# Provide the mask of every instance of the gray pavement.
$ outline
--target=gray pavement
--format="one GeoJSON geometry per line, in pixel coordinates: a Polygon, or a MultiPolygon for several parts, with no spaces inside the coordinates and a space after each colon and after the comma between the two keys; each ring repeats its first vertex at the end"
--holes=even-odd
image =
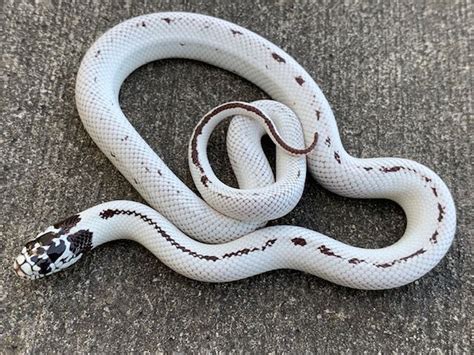
{"type": "MultiPolygon", "coordinates": [[[[4,0],[3,5],[2,35],[1,154],[2,215],[0,237],[0,352],[138,351],[151,350],[293,351],[336,352],[468,352],[472,333],[472,232],[472,164],[469,135],[469,116],[472,112],[468,34],[472,27],[472,5],[469,1],[377,2],[353,1],[340,2],[280,1],[118,1],[4,0]],[[13,275],[11,264],[23,242],[56,220],[99,203],[115,199],[143,200],[102,154],[82,127],[74,102],[74,80],[82,56],[95,39],[108,28],[132,16],[166,10],[187,10],[221,17],[258,32],[291,53],[316,79],[333,107],[347,151],[360,157],[399,156],[416,160],[434,169],[452,190],[458,210],[458,231],[454,244],[445,259],[427,276],[403,288],[381,292],[366,292],[343,288],[297,271],[276,271],[230,284],[208,284],[192,281],[171,271],[140,246],[127,241],[113,243],[94,251],[72,269],[38,282],[24,282],[13,275]]],[[[122,107],[136,128],[188,186],[192,185],[186,159],[187,142],[194,125],[203,113],[220,103],[232,100],[255,100],[266,95],[237,76],[200,63],[181,60],[167,60],[147,65],[134,72],[124,85],[121,95],[122,107]]],[[[329,193],[308,177],[304,198],[293,212],[273,223],[305,226],[361,247],[381,247],[395,242],[403,233],[405,222],[402,210],[392,202],[351,200],[329,193]]],[[[220,178],[234,184],[224,148],[224,125],[212,139],[209,156],[220,178]]],[[[271,144],[265,139],[265,149],[271,153],[271,144]]]]}

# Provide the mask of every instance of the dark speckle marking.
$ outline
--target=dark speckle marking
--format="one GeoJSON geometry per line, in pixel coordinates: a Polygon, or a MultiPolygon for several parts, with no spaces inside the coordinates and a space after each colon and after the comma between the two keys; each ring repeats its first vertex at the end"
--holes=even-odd
{"type": "Polygon", "coordinates": [[[438,222],[441,222],[443,220],[444,216],[445,213],[444,208],[439,202],[438,204],[438,212],[439,210],[438,222]]]}
{"type": "Polygon", "coordinates": [[[395,167],[385,168],[387,167],[383,167],[379,170],[384,173],[396,172],[402,169],[404,169],[404,167],[398,166],[393,166],[395,167]]]}
{"type": "Polygon", "coordinates": [[[222,258],[224,259],[226,258],[230,258],[235,256],[239,256],[246,255],[252,252],[260,250],[259,248],[255,247],[251,249],[247,248],[242,249],[235,252],[228,253],[224,254],[222,258]]]}
{"type": "Polygon", "coordinates": [[[373,169],[372,167],[363,167],[364,170],[369,171],[373,169]]]}
{"type": "Polygon", "coordinates": [[[269,240],[268,240],[262,248],[261,250],[264,251],[267,247],[271,247],[277,240],[278,239],[271,239],[269,240]]]}
{"type": "Polygon", "coordinates": [[[328,136],[325,141],[325,143],[329,148],[331,145],[331,138],[328,136]]]}
{"type": "Polygon", "coordinates": [[[237,30],[231,29],[231,31],[234,36],[237,35],[243,35],[243,33],[237,30]]]}
{"type": "Polygon", "coordinates": [[[141,24],[143,26],[141,27],[146,27],[146,24],[144,20],[141,24]]]}
{"type": "Polygon", "coordinates": [[[425,253],[426,251],[426,250],[422,248],[418,250],[412,254],[409,255],[405,257],[398,259],[401,261],[405,261],[412,258],[425,253]]]}
{"type": "Polygon", "coordinates": [[[396,263],[395,262],[394,260],[393,262],[380,264],[376,264],[376,267],[383,268],[387,268],[392,266],[396,263]]]}
{"type": "Polygon", "coordinates": [[[432,189],[433,194],[437,197],[438,197],[437,190],[435,187],[430,188],[432,189]]]}
{"type": "Polygon", "coordinates": [[[162,18],[162,20],[166,22],[168,24],[169,24],[173,21],[175,21],[173,19],[166,17],[168,18],[162,18]]]}
{"type": "Polygon", "coordinates": [[[286,63],[285,59],[281,57],[281,56],[274,52],[272,54],[273,60],[274,58],[277,62],[282,63],[286,63]]]}
{"type": "Polygon", "coordinates": [[[362,263],[366,261],[361,259],[356,258],[352,258],[347,261],[351,264],[352,264],[356,265],[362,263]]]}
{"type": "Polygon", "coordinates": [[[179,45],[181,46],[185,46],[185,43],[180,42],[179,45]]]}
{"type": "Polygon", "coordinates": [[[314,111],[316,112],[316,116],[318,122],[319,121],[321,117],[321,112],[318,110],[314,111]]]}
{"type": "Polygon", "coordinates": [[[251,249],[250,248],[246,248],[239,250],[235,252],[227,253],[222,256],[222,259],[234,257],[238,256],[247,255],[250,253],[257,251],[263,251],[267,248],[272,246],[275,243],[276,239],[272,239],[267,241],[266,242],[262,247],[255,247],[251,249]]]}
{"type": "Polygon", "coordinates": [[[298,179],[301,175],[301,171],[299,169],[297,173],[297,177],[298,179]]]}
{"type": "Polygon", "coordinates": [[[114,212],[117,210],[108,209],[106,210],[105,210],[100,213],[100,217],[103,219],[108,219],[119,213],[114,212]]]}
{"type": "Polygon", "coordinates": [[[296,82],[301,86],[305,83],[305,80],[301,77],[303,76],[299,76],[295,77],[296,82]]]}
{"type": "Polygon", "coordinates": [[[437,238],[439,234],[440,233],[436,230],[433,234],[430,239],[431,242],[435,244],[437,243],[437,238]]]}
{"type": "Polygon", "coordinates": [[[325,255],[334,257],[338,258],[342,258],[341,256],[336,254],[329,248],[324,245],[322,245],[317,248],[321,253],[325,255]]]}
{"type": "Polygon", "coordinates": [[[210,182],[207,176],[206,175],[202,175],[201,178],[201,183],[206,187],[208,187],[208,185],[210,182]]]}
{"type": "Polygon", "coordinates": [[[294,245],[297,246],[305,246],[307,243],[305,239],[300,237],[296,237],[291,240],[294,245]]]}
{"type": "Polygon", "coordinates": [[[110,155],[114,158],[116,158],[115,154],[111,152],[110,151],[110,155]]]}
{"type": "Polygon", "coordinates": [[[217,193],[217,197],[218,196],[225,199],[230,199],[231,197],[226,195],[220,194],[222,193],[217,193]]]}
{"type": "Polygon", "coordinates": [[[405,257],[403,257],[393,261],[381,264],[375,264],[376,267],[382,268],[386,268],[391,267],[403,261],[406,261],[417,256],[425,253],[427,251],[426,250],[422,248],[411,254],[405,257]]]}
{"type": "Polygon", "coordinates": [[[425,176],[426,177],[424,177],[426,182],[432,182],[432,179],[429,178],[425,176]]]}
{"type": "Polygon", "coordinates": [[[338,152],[334,152],[334,157],[336,161],[340,164],[341,164],[340,154],[339,156],[338,152]]]}
{"type": "Polygon", "coordinates": [[[99,50],[98,49],[95,55],[96,58],[100,55],[101,51],[99,50]]]}
{"type": "Polygon", "coordinates": [[[138,182],[134,177],[133,180],[135,183],[136,184],[138,184],[138,182]]]}
{"type": "Polygon", "coordinates": [[[157,170],[158,175],[162,176],[162,173],[160,169],[157,170]]]}

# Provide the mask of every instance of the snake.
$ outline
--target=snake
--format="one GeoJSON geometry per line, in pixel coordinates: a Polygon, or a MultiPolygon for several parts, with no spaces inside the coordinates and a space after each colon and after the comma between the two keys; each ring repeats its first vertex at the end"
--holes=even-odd
{"type": "Polygon", "coordinates": [[[205,15],[181,12],[162,12],[131,18],[106,31],[88,50],[81,62],[75,86],[77,109],[85,129],[100,149],[149,204],[130,201],[111,201],[94,206],[50,226],[26,243],[14,262],[14,271],[23,279],[35,280],[64,269],[73,264],[89,251],[109,241],[127,239],[140,243],[166,265],[181,275],[204,282],[230,282],[277,269],[296,269],[345,287],[372,290],[395,288],[415,281],[433,269],[445,255],[453,242],[456,226],[456,210],[450,191],[438,175],[422,164],[403,158],[359,158],[350,156],[342,145],[333,111],[321,90],[309,74],[285,51],[252,31],[227,21],[205,15]],[[193,131],[189,145],[189,168],[200,197],[175,175],[132,126],[120,108],[119,93],[122,83],[137,68],[147,63],[168,58],[180,58],[200,61],[234,73],[260,87],[271,99],[252,102],[230,101],[212,109],[200,119],[193,131]],[[289,213],[297,204],[303,193],[307,170],[322,187],[345,197],[364,199],[389,199],[400,205],[406,216],[406,229],[397,243],[381,248],[363,248],[350,245],[304,227],[287,225],[266,226],[267,222],[289,213]],[[230,163],[239,187],[226,186],[213,171],[206,152],[210,134],[220,121],[231,118],[226,140],[230,163]],[[261,146],[261,139],[266,133],[276,145],[276,164],[274,173],[261,146]]]}

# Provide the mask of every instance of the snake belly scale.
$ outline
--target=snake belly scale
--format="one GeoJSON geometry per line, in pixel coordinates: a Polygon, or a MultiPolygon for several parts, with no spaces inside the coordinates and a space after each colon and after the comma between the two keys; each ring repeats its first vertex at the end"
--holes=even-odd
{"type": "Polygon", "coordinates": [[[350,156],[343,148],[333,113],[324,95],[308,73],[290,56],[281,49],[253,32],[224,20],[191,13],[170,12],[145,15],[122,22],[105,33],[90,48],[83,59],[77,76],[76,95],[77,108],[86,130],[102,151],[152,207],[130,201],[112,201],[95,206],[51,226],[27,243],[14,263],[15,272],[23,278],[36,279],[63,269],[80,259],[84,253],[108,241],[125,238],[139,242],[175,271],[193,279],[211,282],[233,281],[274,269],[291,268],[307,272],[344,286],[363,289],[383,289],[401,286],[416,280],[437,265],[452,244],[456,225],[455,207],[450,192],[442,180],[430,169],[413,161],[399,158],[381,158],[361,159],[350,156]],[[194,181],[205,202],[181,182],[132,127],[120,108],[118,96],[121,84],[132,71],[146,63],[165,58],[182,58],[202,61],[233,72],[257,85],[273,99],[251,103],[231,102],[217,107],[204,116],[193,132],[189,152],[189,164],[194,181]],[[335,193],[352,198],[384,198],[393,200],[403,208],[408,222],[405,232],[398,242],[384,248],[368,249],[351,246],[314,231],[295,226],[263,227],[268,220],[280,217],[292,210],[302,196],[306,170],[324,187],[335,193]],[[225,186],[214,174],[207,158],[206,145],[213,128],[222,120],[233,116],[227,139],[228,152],[240,189],[225,186]],[[278,146],[275,177],[258,142],[266,132],[278,146]]]}

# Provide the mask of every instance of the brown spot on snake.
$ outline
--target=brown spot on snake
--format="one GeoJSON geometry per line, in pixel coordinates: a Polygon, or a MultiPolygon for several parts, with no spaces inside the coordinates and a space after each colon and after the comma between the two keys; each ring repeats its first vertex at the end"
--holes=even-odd
{"type": "Polygon", "coordinates": [[[201,176],[201,183],[206,187],[208,187],[209,182],[210,182],[207,176],[206,175],[202,175],[204,176],[201,176]]]}
{"type": "Polygon", "coordinates": [[[268,247],[271,247],[277,240],[276,238],[274,239],[272,239],[268,240],[262,248],[262,252],[263,251],[268,247]]]}
{"type": "Polygon", "coordinates": [[[352,258],[347,261],[351,264],[357,265],[357,264],[365,262],[365,260],[360,259],[356,258],[352,258]]]}
{"type": "Polygon", "coordinates": [[[223,259],[228,258],[230,258],[234,256],[240,256],[250,254],[248,253],[256,251],[260,250],[260,249],[256,247],[252,249],[245,248],[235,252],[227,253],[222,256],[223,259]]]}
{"type": "Polygon", "coordinates": [[[394,266],[394,265],[403,261],[406,261],[417,256],[425,253],[426,251],[425,249],[421,248],[415,252],[405,257],[403,257],[393,261],[381,264],[375,264],[376,267],[382,268],[386,268],[394,266]]]}
{"type": "Polygon", "coordinates": [[[426,251],[426,250],[422,248],[418,250],[412,254],[409,255],[405,257],[398,259],[401,261],[405,261],[409,259],[425,253],[426,251]]]}
{"type": "Polygon", "coordinates": [[[340,154],[339,156],[338,152],[334,152],[334,157],[336,161],[340,164],[341,164],[340,154]]]}
{"type": "Polygon", "coordinates": [[[385,168],[387,167],[382,167],[380,170],[380,171],[385,173],[396,172],[402,169],[406,169],[404,167],[400,166],[393,166],[395,167],[385,168]]]}
{"type": "Polygon", "coordinates": [[[438,222],[441,222],[443,220],[445,212],[444,209],[440,203],[438,203],[438,212],[439,210],[438,222]]]}
{"type": "Polygon", "coordinates": [[[300,237],[296,237],[291,240],[294,245],[297,246],[295,245],[301,246],[305,246],[307,243],[305,239],[300,237]]]}
{"type": "Polygon", "coordinates": [[[436,230],[433,234],[430,239],[431,242],[435,244],[437,243],[437,238],[439,234],[440,233],[436,230]]]}
{"type": "Polygon", "coordinates": [[[286,63],[285,59],[281,57],[281,56],[274,52],[272,52],[272,56],[277,62],[282,63],[286,63]]]}
{"type": "Polygon", "coordinates": [[[237,35],[243,35],[243,33],[237,30],[231,29],[231,31],[234,36],[237,35]]]}
{"type": "Polygon", "coordinates": [[[322,254],[329,256],[332,256],[338,258],[342,258],[341,256],[336,254],[329,248],[324,245],[322,245],[317,248],[322,254]]]}
{"type": "Polygon", "coordinates": [[[303,76],[299,76],[295,77],[296,82],[301,86],[305,83],[305,80],[301,77],[303,76]]]}

